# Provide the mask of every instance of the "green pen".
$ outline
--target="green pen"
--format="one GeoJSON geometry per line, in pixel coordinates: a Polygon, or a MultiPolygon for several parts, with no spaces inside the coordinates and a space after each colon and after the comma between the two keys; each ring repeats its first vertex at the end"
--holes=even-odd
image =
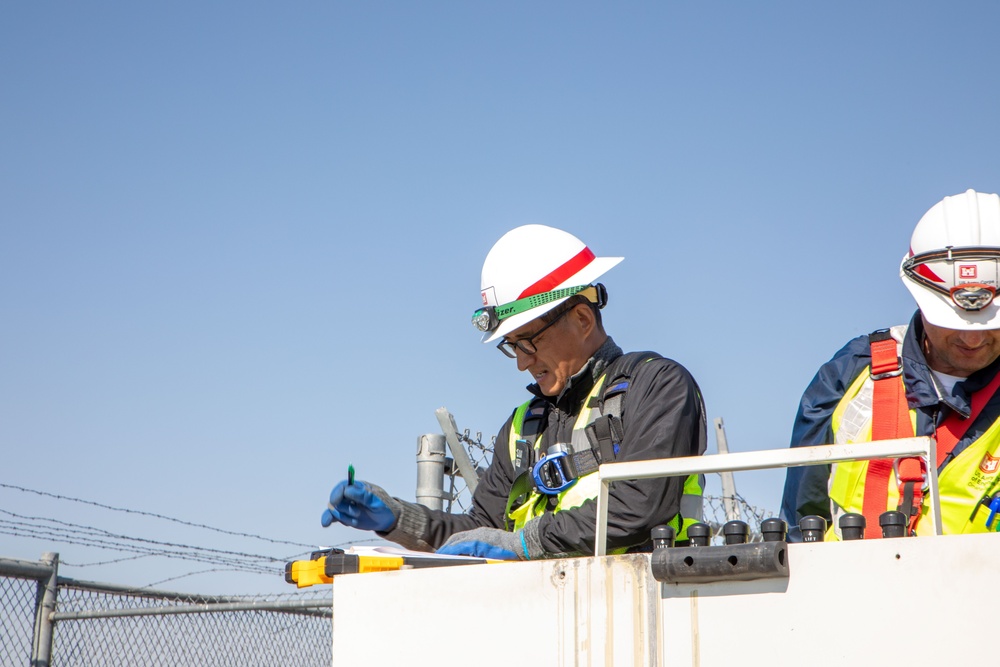
{"type": "Polygon", "coordinates": [[[349,486],[354,484],[355,471],[353,465],[349,463],[348,472],[348,484],[349,486]]]}

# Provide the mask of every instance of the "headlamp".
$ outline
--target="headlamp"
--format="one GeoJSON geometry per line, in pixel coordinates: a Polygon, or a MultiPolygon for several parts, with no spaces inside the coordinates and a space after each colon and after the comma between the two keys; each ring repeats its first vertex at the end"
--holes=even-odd
{"type": "Polygon", "coordinates": [[[477,310],[473,315],[472,320],[475,327],[482,332],[493,331],[499,325],[499,321],[496,317],[494,307],[488,307],[477,310]]]}
{"type": "Polygon", "coordinates": [[[960,307],[968,311],[979,311],[992,303],[996,291],[994,287],[988,285],[971,283],[955,287],[950,290],[950,295],[953,301],[960,307]]]}
{"type": "Polygon", "coordinates": [[[948,248],[918,254],[904,260],[901,269],[906,277],[924,287],[947,297],[959,308],[966,311],[979,311],[993,303],[997,288],[1000,249],[993,247],[978,247],[948,248]]]}
{"type": "Polygon", "coordinates": [[[588,299],[602,308],[607,300],[606,291],[603,285],[599,283],[595,285],[583,285],[559,289],[527,297],[497,306],[489,306],[476,310],[472,317],[472,323],[480,332],[490,332],[495,331],[502,321],[513,316],[555,301],[575,295],[582,292],[588,299]]]}

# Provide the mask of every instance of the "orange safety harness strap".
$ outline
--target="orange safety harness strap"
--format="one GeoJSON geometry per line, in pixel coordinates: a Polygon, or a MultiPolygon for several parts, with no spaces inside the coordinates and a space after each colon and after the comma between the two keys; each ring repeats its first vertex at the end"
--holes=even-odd
{"type": "MultiPolygon", "coordinates": [[[[872,360],[870,372],[873,380],[872,441],[914,436],[902,379],[902,364],[896,352],[896,344],[887,330],[879,330],[869,335],[872,360]]],[[[953,410],[936,429],[936,468],[940,467],[1000,387],[1000,371],[986,386],[973,394],[970,404],[970,415],[966,418],[953,410]]],[[[924,483],[926,479],[926,463],[922,457],[905,457],[895,462],[900,499],[899,510],[908,516],[910,534],[914,532],[921,516],[924,483]]],[[[887,509],[888,483],[894,464],[891,459],[870,460],[866,476],[863,510],[866,521],[865,538],[870,539],[882,536],[878,516],[887,509]]]]}
{"type": "MultiPolygon", "coordinates": [[[[897,353],[896,343],[887,328],[869,334],[871,357],[870,374],[873,380],[872,441],[912,437],[914,434],[910,420],[902,378],[902,364],[897,353]]],[[[881,514],[887,510],[888,484],[894,463],[892,459],[874,459],[869,461],[865,482],[862,511],[866,520],[865,539],[881,538],[881,531],[878,521],[881,514]]],[[[907,475],[911,473],[911,466],[907,466],[907,475]]]]}
{"type": "Polygon", "coordinates": [[[938,468],[942,465],[988,403],[1000,388],[1000,371],[993,378],[988,384],[972,395],[970,403],[970,413],[968,418],[964,418],[958,413],[953,410],[936,430],[937,453],[936,464],[938,468]]]}

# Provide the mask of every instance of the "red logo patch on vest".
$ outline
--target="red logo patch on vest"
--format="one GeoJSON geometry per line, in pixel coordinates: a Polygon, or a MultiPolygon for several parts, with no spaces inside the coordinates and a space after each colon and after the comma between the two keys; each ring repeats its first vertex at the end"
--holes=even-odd
{"type": "Polygon", "coordinates": [[[992,474],[997,472],[1000,467],[1000,457],[994,457],[988,452],[986,452],[978,468],[985,474],[992,474]]]}
{"type": "Polygon", "coordinates": [[[959,265],[960,277],[962,279],[977,279],[977,265],[959,265]]]}

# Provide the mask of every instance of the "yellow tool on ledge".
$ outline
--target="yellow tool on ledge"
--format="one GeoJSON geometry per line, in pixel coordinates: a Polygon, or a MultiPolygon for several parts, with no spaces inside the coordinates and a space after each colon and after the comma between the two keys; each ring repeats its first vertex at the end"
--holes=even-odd
{"type": "Polygon", "coordinates": [[[334,575],[391,571],[403,569],[434,567],[504,562],[490,559],[470,557],[442,556],[412,552],[391,548],[381,549],[376,547],[366,550],[362,553],[347,553],[343,549],[333,548],[312,552],[311,559],[290,562],[285,564],[285,581],[290,584],[295,584],[300,588],[321,584],[332,583],[334,575]]]}

